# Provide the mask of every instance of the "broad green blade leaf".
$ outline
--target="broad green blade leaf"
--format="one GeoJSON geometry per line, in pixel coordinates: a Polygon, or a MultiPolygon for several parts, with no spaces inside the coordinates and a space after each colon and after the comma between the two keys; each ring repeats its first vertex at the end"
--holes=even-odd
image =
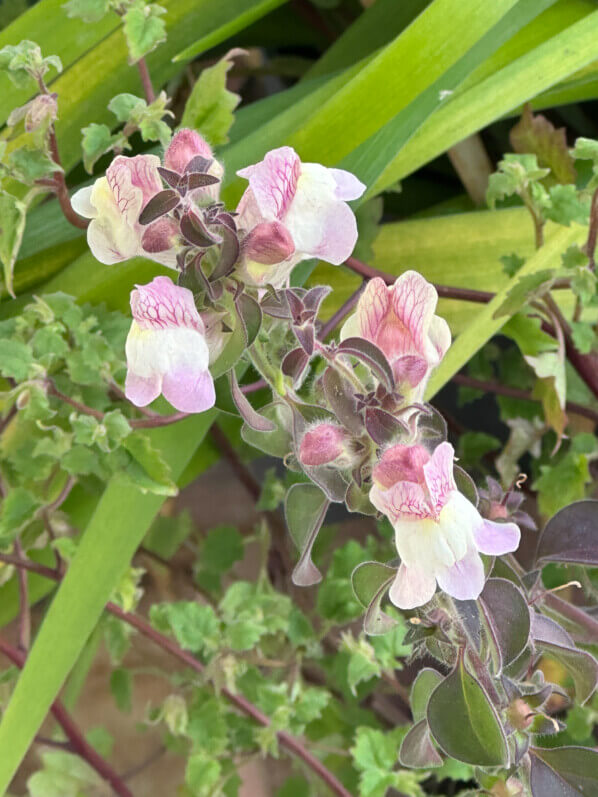
{"type": "Polygon", "coordinates": [[[583,227],[573,226],[569,228],[560,228],[546,244],[531,257],[522,268],[495,296],[493,300],[484,306],[472,324],[467,327],[455,341],[440,365],[432,375],[427,387],[426,396],[429,400],[456,373],[468,362],[471,358],[493,335],[497,333],[506,321],[506,316],[498,319],[493,318],[495,310],[500,307],[507,293],[520,277],[540,271],[549,265],[560,261],[561,254],[571,245],[584,242],[586,232],[583,227]]]}
{"type": "MultiPolygon", "coordinates": [[[[107,486],[97,506],[66,576],[60,586],[44,620],[0,725],[0,793],[4,793],[51,705],[99,618],[106,603],[164,500],[162,496],[142,494],[116,476],[107,486]]],[[[208,412],[188,419],[176,425],[152,431],[152,439],[172,468],[173,476],[178,478],[214,419],[214,412],[208,412]]]]}
{"type": "Polygon", "coordinates": [[[200,28],[196,31],[196,41],[174,56],[174,62],[182,62],[190,60],[228,38],[249,25],[253,22],[284,3],[287,0],[219,0],[218,4],[212,4],[209,11],[211,30],[208,32],[200,28]]]}
{"type": "Polygon", "coordinates": [[[432,736],[447,755],[463,762],[481,766],[504,766],[508,761],[509,757],[506,739],[497,714],[488,697],[481,686],[466,669],[462,655],[456,667],[433,692],[428,702],[427,717],[432,736]]]}
{"type": "Polygon", "coordinates": [[[349,84],[338,92],[292,136],[289,143],[296,148],[306,161],[317,160],[327,165],[336,163],[393,118],[441,77],[516,4],[519,0],[500,0],[490,5],[483,0],[435,0],[405,31],[370,61],[349,84]],[[453,33],[447,40],[447,30],[453,33]]]}
{"type": "Polygon", "coordinates": [[[424,769],[441,766],[443,762],[432,741],[428,725],[426,720],[422,719],[411,727],[401,744],[399,752],[399,762],[404,766],[412,768],[424,769]]]}
{"type": "Polygon", "coordinates": [[[583,705],[595,691],[598,681],[598,661],[589,653],[580,649],[543,640],[536,639],[538,649],[556,660],[566,668],[570,674],[574,684],[576,700],[583,705]]]}
{"type": "Polygon", "coordinates": [[[421,126],[415,135],[391,162],[369,190],[369,194],[377,193],[420,167],[458,142],[552,86],[598,58],[598,11],[594,11],[579,21],[560,31],[550,39],[468,90],[455,95],[421,126]]]}

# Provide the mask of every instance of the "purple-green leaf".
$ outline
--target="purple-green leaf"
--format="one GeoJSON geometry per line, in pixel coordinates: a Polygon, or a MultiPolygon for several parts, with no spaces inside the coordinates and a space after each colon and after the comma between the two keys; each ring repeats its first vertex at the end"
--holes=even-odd
{"type": "Polygon", "coordinates": [[[484,767],[503,766],[508,764],[509,756],[505,734],[495,709],[481,685],[467,670],[462,655],[460,655],[455,670],[432,692],[427,709],[427,719],[433,738],[446,754],[463,762],[484,767]]]}
{"type": "Polygon", "coordinates": [[[443,762],[432,741],[426,719],[422,719],[414,725],[411,728],[404,738],[399,751],[399,761],[403,766],[416,769],[423,769],[437,767],[441,766],[443,762]]]}
{"type": "Polygon", "coordinates": [[[321,527],[330,503],[325,494],[315,485],[307,483],[299,483],[291,486],[285,498],[285,515],[288,528],[292,538],[300,552],[300,557],[292,575],[293,582],[300,586],[310,586],[321,581],[322,575],[311,559],[311,554],[314,542],[321,527]]]}
{"type": "Polygon", "coordinates": [[[256,412],[240,388],[233,368],[229,372],[230,387],[233,399],[238,410],[245,423],[252,429],[259,432],[272,432],[276,430],[276,426],[273,422],[256,412]]]}
{"type": "Polygon", "coordinates": [[[393,391],[395,386],[392,369],[384,353],[374,344],[369,341],[362,338],[353,337],[346,339],[339,344],[337,350],[337,354],[348,355],[356,358],[368,366],[368,367],[384,385],[389,391],[393,391]]]}
{"type": "Polygon", "coordinates": [[[591,748],[573,747],[541,748],[531,748],[530,753],[531,764],[530,777],[530,784],[533,797],[548,797],[554,795],[560,797],[596,797],[598,793],[598,752],[591,748]]]}
{"type": "Polygon", "coordinates": [[[530,612],[526,599],[518,588],[510,581],[500,578],[492,578],[487,581],[479,600],[484,616],[489,628],[491,636],[498,649],[501,667],[506,666],[517,659],[528,643],[530,634],[530,612]]]}
{"type": "Polygon", "coordinates": [[[142,211],[139,217],[139,223],[142,225],[147,225],[176,208],[180,202],[180,196],[177,191],[171,189],[167,189],[158,193],[150,199],[142,211]]]}
{"type": "Polygon", "coordinates": [[[543,562],[551,561],[576,563],[593,566],[598,566],[598,500],[589,499],[575,502],[563,508],[549,520],[539,538],[536,559],[543,562]]]}

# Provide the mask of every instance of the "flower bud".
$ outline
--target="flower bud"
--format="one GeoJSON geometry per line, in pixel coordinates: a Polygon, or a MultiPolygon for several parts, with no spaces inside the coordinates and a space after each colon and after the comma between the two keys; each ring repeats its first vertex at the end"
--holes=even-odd
{"type": "Polygon", "coordinates": [[[386,489],[392,487],[395,483],[403,481],[415,483],[424,483],[424,477],[423,467],[430,458],[430,454],[424,446],[420,445],[407,446],[398,444],[391,447],[385,451],[380,461],[373,470],[372,476],[375,483],[386,489]]]}
{"type": "Polygon", "coordinates": [[[141,244],[144,251],[150,253],[160,253],[172,249],[175,245],[179,237],[179,228],[174,219],[167,217],[162,217],[146,227],[142,235],[141,244]]]}
{"type": "Polygon", "coordinates": [[[164,166],[180,174],[183,174],[187,165],[194,157],[199,156],[211,161],[213,157],[211,148],[201,135],[195,131],[190,129],[185,128],[178,131],[174,136],[164,156],[164,166]]]}
{"type": "Polygon", "coordinates": [[[534,713],[528,704],[522,698],[516,698],[509,706],[507,710],[507,717],[511,725],[517,730],[524,730],[530,726],[534,719],[534,713]]]}
{"type": "Polygon", "coordinates": [[[345,452],[348,435],[341,427],[330,423],[322,423],[315,426],[306,432],[301,442],[299,453],[299,459],[302,464],[309,467],[328,464],[338,461],[345,452]]]}
{"type": "Polygon", "coordinates": [[[293,239],[284,225],[277,221],[258,223],[244,240],[244,252],[248,260],[267,265],[274,265],[283,261],[292,255],[295,249],[293,239]]]}

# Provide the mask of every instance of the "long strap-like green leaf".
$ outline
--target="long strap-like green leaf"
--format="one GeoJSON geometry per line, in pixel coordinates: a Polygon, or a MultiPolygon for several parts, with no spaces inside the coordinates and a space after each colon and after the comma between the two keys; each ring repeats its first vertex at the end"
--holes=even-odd
{"type": "MultiPolygon", "coordinates": [[[[165,499],[161,496],[143,494],[119,477],[114,477],[107,486],[88,525],[74,559],[49,608],[0,725],[0,795],[5,793],[13,776],[84,645],[97,623],[104,606],[165,499]]],[[[152,433],[153,440],[171,466],[175,478],[179,477],[214,419],[214,412],[210,411],[152,433]]]]}

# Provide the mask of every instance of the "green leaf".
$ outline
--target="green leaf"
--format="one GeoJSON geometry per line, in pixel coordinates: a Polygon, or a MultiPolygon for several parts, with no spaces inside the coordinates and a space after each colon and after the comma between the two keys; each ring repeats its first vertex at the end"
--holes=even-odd
{"type": "Polygon", "coordinates": [[[455,669],[433,692],[428,702],[427,717],[432,736],[446,754],[463,762],[483,766],[504,766],[508,761],[509,756],[505,735],[497,714],[488,697],[481,686],[467,670],[461,655],[455,669]]]}
{"type": "Polygon", "coordinates": [[[147,102],[143,99],[133,94],[127,93],[121,93],[112,98],[108,104],[108,108],[116,117],[118,122],[125,123],[129,120],[133,111],[145,108],[147,108],[147,102]]]}
{"type": "Polygon", "coordinates": [[[14,172],[18,179],[27,184],[32,184],[36,180],[48,176],[57,171],[62,171],[48,154],[40,150],[22,147],[13,151],[8,158],[8,164],[10,169],[14,172]]]}
{"type": "Polygon", "coordinates": [[[226,84],[228,72],[233,64],[233,59],[237,56],[245,53],[242,49],[232,49],[213,66],[203,69],[193,88],[187,101],[181,121],[181,126],[197,130],[214,146],[218,146],[228,142],[228,133],[234,121],[233,112],[240,101],[240,96],[227,89],[226,84]]]}
{"type": "Polygon", "coordinates": [[[533,484],[533,489],[539,492],[538,500],[540,511],[546,516],[552,516],[564,507],[585,497],[586,486],[591,480],[589,470],[588,457],[584,454],[570,451],[554,465],[549,464],[540,466],[540,475],[533,484]]]}
{"type": "Polygon", "coordinates": [[[418,722],[426,717],[427,706],[431,695],[434,690],[443,680],[443,676],[438,672],[428,667],[426,667],[419,671],[411,687],[410,701],[414,722],[418,722]]]}
{"type": "Polygon", "coordinates": [[[561,225],[568,226],[573,222],[583,225],[587,225],[589,219],[589,215],[591,199],[580,194],[574,185],[555,185],[549,189],[550,205],[544,209],[544,213],[545,217],[561,225]]]}
{"type": "Polygon", "coordinates": [[[170,469],[158,450],[153,446],[149,435],[137,433],[128,436],[123,440],[122,445],[132,456],[132,463],[127,469],[127,473],[136,486],[143,491],[148,491],[167,496],[175,495],[179,492],[172,478],[170,469]]]}
{"type": "Polygon", "coordinates": [[[0,374],[6,377],[14,379],[19,382],[27,379],[30,370],[34,363],[33,353],[31,347],[27,344],[15,339],[0,338],[0,374]]]}
{"type": "Polygon", "coordinates": [[[311,559],[311,552],[317,535],[323,522],[330,503],[325,494],[316,485],[309,483],[293,484],[287,494],[285,501],[285,515],[289,532],[292,538],[300,552],[300,558],[294,569],[292,577],[295,584],[302,586],[309,586],[319,582],[322,577],[320,572],[311,559]]]}
{"type": "Polygon", "coordinates": [[[151,607],[150,616],[153,625],[161,631],[171,631],[182,648],[193,652],[197,652],[211,648],[217,643],[220,632],[220,624],[212,607],[192,602],[176,602],[156,605],[151,607]]]}
{"type": "Polygon", "coordinates": [[[130,56],[131,63],[135,63],[152,51],[162,42],[166,40],[166,28],[164,20],[160,18],[162,14],[166,13],[166,9],[154,3],[146,4],[144,0],[139,0],[127,10],[124,16],[124,24],[123,28],[130,56]]]}
{"type": "Polygon", "coordinates": [[[579,794],[588,797],[598,793],[598,752],[592,749],[577,747],[562,747],[551,749],[531,748],[531,764],[530,781],[533,797],[542,797],[549,794],[562,794],[568,797],[574,797],[579,794]]]}
{"type": "Polygon", "coordinates": [[[44,58],[38,44],[29,40],[22,40],[16,45],[7,45],[0,49],[0,70],[6,71],[9,77],[17,87],[25,87],[31,82],[43,77],[51,67],[58,72],[62,72],[62,65],[59,57],[53,55],[44,58]]]}
{"type": "Polygon", "coordinates": [[[238,529],[233,526],[222,525],[214,528],[209,531],[202,546],[200,559],[202,568],[222,573],[228,571],[235,562],[243,558],[244,552],[244,545],[243,538],[238,529]]]}
{"type": "Polygon", "coordinates": [[[215,792],[215,788],[219,781],[221,776],[221,764],[216,760],[204,753],[200,752],[192,755],[188,760],[185,772],[185,781],[191,792],[194,797],[212,797],[215,792]]]}
{"type": "Polygon", "coordinates": [[[112,134],[109,127],[104,124],[92,123],[82,129],[83,136],[81,144],[83,155],[83,161],[86,171],[91,174],[95,163],[102,155],[111,150],[114,143],[118,140],[118,136],[112,134]]]}
{"type": "Polygon", "coordinates": [[[90,789],[102,788],[102,780],[91,766],[80,757],[74,754],[60,751],[45,751],[41,753],[43,768],[31,776],[27,782],[29,797],[79,797],[90,789]]]}
{"type": "Polygon", "coordinates": [[[572,337],[575,348],[582,354],[588,354],[596,347],[597,341],[597,337],[593,325],[587,322],[570,322],[572,337]]]}
{"type": "Polygon", "coordinates": [[[18,534],[34,517],[36,511],[40,505],[39,501],[30,491],[23,487],[14,487],[9,490],[0,507],[0,539],[3,543],[15,539],[18,534]]]}
{"type": "MultiPolygon", "coordinates": [[[[62,582],[39,630],[19,680],[0,723],[0,748],[3,752],[0,762],[0,793],[5,791],[15,771],[43,721],[63,682],[96,624],[114,587],[119,581],[164,499],[160,496],[143,494],[133,488],[128,480],[115,476],[108,484],[85,531],[76,554],[62,582]]],[[[180,475],[213,420],[213,413],[204,413],[165,429],[152,430],[152,439],[161,449],[175,476],[180,475]]]]}
{"type": "Polygon", "coordinates": [[[13,297],[13,271],[23,236],[25,225],[27,205],[10,194],[0,190],[0,261],[3,267],[3,275],[6,289],[13,297]]]}

